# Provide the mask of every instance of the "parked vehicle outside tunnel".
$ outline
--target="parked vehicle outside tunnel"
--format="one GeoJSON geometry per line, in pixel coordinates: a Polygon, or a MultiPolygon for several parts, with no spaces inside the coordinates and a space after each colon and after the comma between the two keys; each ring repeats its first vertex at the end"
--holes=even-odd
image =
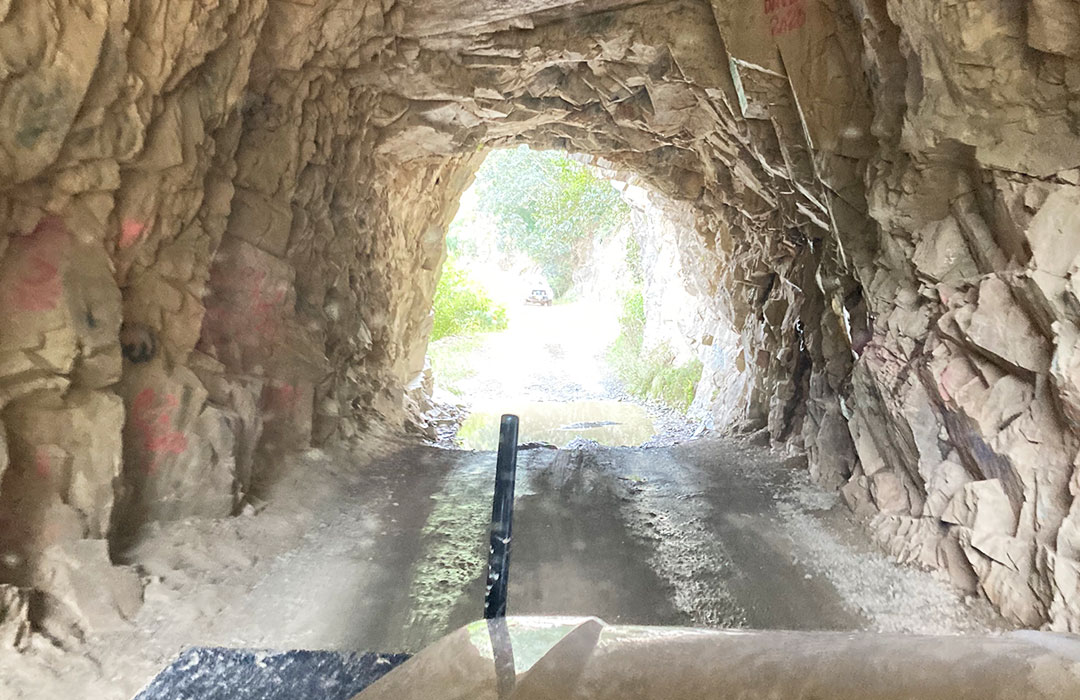
{"type": "Polygon", "coordinates": [[[550,306],[552,303],[551,295],[548,290],[541,288],[536,288],[531,290],[525,299],[525,303],[531,305],[550,306]]]}

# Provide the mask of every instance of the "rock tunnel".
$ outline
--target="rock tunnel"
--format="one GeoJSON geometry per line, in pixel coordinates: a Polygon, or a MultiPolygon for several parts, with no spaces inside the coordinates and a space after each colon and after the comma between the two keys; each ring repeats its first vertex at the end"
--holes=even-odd
{"type": "Polygon", "coordinates": [[[1080,632],[1080,193],[1080,8],[1071,0],[904,2],[897,0],[261,0],[0,2],[0,550],[4,590],[50,589],[61,561],[105,561],[126,535],[149,522],[233,515],[273,477],[277,454],[381,432],[400,433],[411,420],[404,389],[423,369],[433,293],[445,255],[445,231],[486,150],[520,144],[584,154],[610,170],[632,173],[693,220],[677,241],[683,263],[692,273],[697,315],[737,337],[737,351],[706,372],[716,430],[765,430],[775,444],[806,453],[812,478],[839,492],[896,559],[943,572],[957,587],[984,595],[1006,618],[1025,626],[1080,632]]]}

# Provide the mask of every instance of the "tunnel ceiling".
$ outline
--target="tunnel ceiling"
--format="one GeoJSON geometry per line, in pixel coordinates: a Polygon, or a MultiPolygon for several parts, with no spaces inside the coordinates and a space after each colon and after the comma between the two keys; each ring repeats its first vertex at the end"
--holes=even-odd
{"type": "Polygon", "coordinates": [[[1014,621],[1080,631],[1080,471],[1076,469],[1080,412],[1080,293],[1080,10],[1073,0],[989,0],[977,3],[885,0],[592,1],[122,0],[107,3],[0,1],[0,422],[0,547],[5,555],[0,581],[48,589],[74,557],[102,565],[103,542],[152,520],[229,514],[273,477],[272,458],[282,451],[421,421],[422,390],[408,388],[423,367],[433,289],[443,260],[445,229],[486,148],[523,143],[590,154],[612,169],[636,173],[672,207],[692,208],[695,224],[678,233],[685,282],[697,297],[693,339],[707,360],[702,383],[716,428],[765,429],[775,442],[807,451],[812,476],[841,491],[884,548],[903,561],[943,571],[962,589],[980,591],[1014,621]],[[738,340],[734,350],[714,341],[726,334],[738,340]]]}

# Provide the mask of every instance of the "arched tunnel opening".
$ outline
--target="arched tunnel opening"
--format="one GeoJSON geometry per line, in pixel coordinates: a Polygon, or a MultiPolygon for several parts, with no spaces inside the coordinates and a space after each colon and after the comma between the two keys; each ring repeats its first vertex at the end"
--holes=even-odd
{"type": "Polygon", "coordinates": [[[522,452],[523,483],[511,607],[521,613],[597,615],[616,623],[942,633],[1028,628],[1080,633],[1080,388],[1077,273],[1080,240],[1080,19],[1071,0],[953,4],[883,0],[514,0],[506,3],[410,0],[260,0],[99,2],[0,0],[0,558],[0,685],[6,697],[130,697],[179,649],[192,645],[418,650],[480,610],[491,453],[441,449],[426,363],[451,222],[486,156],[520,147],[565,153],[642,192],[658,248],[644,252],[656,273],[681,282],[684,341],[701,367],[691,405],[695,439],[646,448],[536,445],[522,452]]]}
{"type": "Polygon", "coordinates": [[[600,169],[595,158],[555,151],[534,151],[521,146],[490,152],[463,196],[447,234],[447,253],[433,299],[433,324],[424,371],[408,385],[407,396],[416,401],[406,428],[442,444],[491,450],[498,445],[499,415],[509,412],[519,416],[522,443],[543,442],[559,447],[590,441],[613,446],[656,445],[690,437],[708,414],[706,407],[714,391],[711,373],[699,392],[704,364],[736,353],[728,319],[715,319],[697,305],[692,281],[679,258],[678,237],[693,237],[691,209],[640,186],[635,175],[600,169]],[[726,347],[712,341],[718,336],[729,339],[726,347]]]}

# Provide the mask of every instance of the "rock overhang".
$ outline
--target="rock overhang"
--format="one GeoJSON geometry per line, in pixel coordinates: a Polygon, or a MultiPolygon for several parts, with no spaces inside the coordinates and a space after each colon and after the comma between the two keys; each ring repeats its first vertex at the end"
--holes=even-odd
{"type": "Polygon", "coordinates": [[[102,523],[229,513],[259,487],[262,456],[316,441],[360,435],[375,422],[400,425],[404,389],[423,356],[431,297],[441,262],[439,240],[485,149],[522,143],[589,154],[694,207],[695,221],[678,240],[704,319],[728,324],[741,349],[705,378],[718,424],[742,423],[808,452],[814,477],[836,486],[897,557],[946,570],[960,585],[979,588],[1013,620],[1080,630],[1080,506],[1076,506],[1080,365],[1074,237],[1080,185],[1080,56],[1067,28],[1077,21],[1070,0],[1030,0],[1027,14],[1005,0],[957,9],[928,2],[525,0],[509,3],[224,0],[169,15],[156,0],[88,9],[76,2],[15,4],[0,14],[0,114],[14,126],[0,142],[0,312],[0,418],[8,434],[0,465],[0,516],[16,523],[20,581],[50,545],[114,535],[102,523]],[[46,426],[86,423],[116,439],[97,441],[90,460],[46,426]],[[81,479],[79,488],[34,478],[46,463],[81,479]],[[1007,501],[1012,509],[1009,531],[984,527],[1007,501]]]}

